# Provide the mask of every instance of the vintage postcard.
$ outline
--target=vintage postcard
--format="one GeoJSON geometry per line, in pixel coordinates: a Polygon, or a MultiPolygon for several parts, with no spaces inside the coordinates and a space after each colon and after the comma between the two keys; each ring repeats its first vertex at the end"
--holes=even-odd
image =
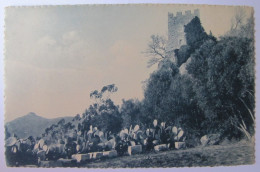
{"type": "Polygon", "coordinates": [[[5,101],[5,161],[7,167],[50,167],[113,168],[188,167],[249,165],[255,163],[255,60],[254,11],[253,7],[241,6],[185,5],[172,5],[134,4],[130,5],[74,5],[5,7],[5,53],[4,57],[5,101]]]}

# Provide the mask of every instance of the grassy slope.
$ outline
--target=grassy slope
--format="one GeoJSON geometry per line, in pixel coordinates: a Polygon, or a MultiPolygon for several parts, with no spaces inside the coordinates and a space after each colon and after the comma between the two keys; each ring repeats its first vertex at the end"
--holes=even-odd
{"type": "Polygon", "coordinates": [[[255,162],[254,149],[254,144],[245,142],[244,142],[234,144],[224,145],[211,146],[202,148],[194,148],[183,150],[174,150],[163,152],[156,153],[154,152],[137,155],[119,157],[111,159],[97,161],[84,164],[80,167],[101,168],[122,168],[129,167],[127,168],[140,167],[147,167],[145,168],[154,167],[174,167],[209,166],[227,166],[248,164],[252,164],[255,162]]]}

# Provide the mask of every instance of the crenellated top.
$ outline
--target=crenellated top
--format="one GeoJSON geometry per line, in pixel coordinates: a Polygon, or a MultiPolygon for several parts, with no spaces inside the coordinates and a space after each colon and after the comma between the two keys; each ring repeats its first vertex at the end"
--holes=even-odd
{"type": "Polygon", "coordinates": [[[174,14],[169,12],[168,14],[168,18],[171,19],[177,20],[180,19],[187,17],[195,16],[193,17],[198,16],[198,18],[200,14],[199,13],[199,9],[195,9],[193,14],[192,12],[191,14],[191,10],[189,10],[185,11],[184,15],[182,12],[177,12],[175,17],[174,14]]]}

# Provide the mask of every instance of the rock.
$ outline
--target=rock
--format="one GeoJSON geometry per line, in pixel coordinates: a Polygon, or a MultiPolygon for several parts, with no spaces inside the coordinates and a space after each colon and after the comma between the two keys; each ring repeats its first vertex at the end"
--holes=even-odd
{"type": "Polygon", "coordinates": [[[92,153],[87,153],[91,160],[92,158],[93,160],[93,153],[91,152],[92,153]]]}
{"type": "Polygon", "coordinates": [[[94,152],[92,158],[95,159],[99,159],[103,157],[103,152],[94,152]]]}
{"type": "Polygon", "coordinates": [[[154,145],[154,150],[157,151],[163,151],[168,150],[168,148],[167,144],[163,144],[155,146],[154,145]]]}
{"type": "Polygon", "coordinates": [[[212,134],[208,135],[209,140],[208,145],[214,145],[219,143],[220,139],[220,134],[212,134]]]}
{"type": "Polygon", "coordinates": [[[175,142],[175,148],[178,149],[185,148],[186,145],[185,142],[175,142]]]}
{"type": "Polygon", "coordinates": [[[78,162],[74,159],[65,159],[61,158],[57,160],[57,162],[62,164],[60,165],[63,167],[72,167],[76,166],[76,162],[78,162]]]}
{"type": "Polygon", "coordinates": [[[109,157],[110,158],[118,156],[117,155],[117,151],[115,150],[111,150],[113,151],[107,151],[103,152],[103,157],[109,157]]]}
{"type": "Polygon", "coordinates": [[[109,156],[110,158],[113,157],[117,157],[117,155],[118,155],[116,150],[113,150],[109,152],[109,156]]]}
{"type": "Polygon", "coordinates": [[[84,162],[82,161],[90,160],[92,158],[92,154],[73,154],[72,157],[72,159],[74,159],[79,163],[84,162]]]}
{"type": "Polygon", "coordinates": [[[209,134],[207,135],[203,135],[205,136],[201,137],[200,141],[201,141],[202,146],[213,145],[218,144],[220,140],[220,134],[209,134]]]}
{"type": "Polygon", "coordinates": [[[208,139],[207,135],[205,135],[201,137],[200,141],[202,145],[202,146],[206,146],[209,140],[208,139]]]}
{"type": "Polygon", "coordinates": [[[137,145],[133,146],[128,146],[128,155],[130,155],[137,154],[142,152],[142,146],[140,145],[137,145]]]}
{"type": "Polygon", "coordinates": [[[62,163],[59,161],[40,161],[39,166],[40,167],[50,168],[51,167],[62,167],[62,163]]]}

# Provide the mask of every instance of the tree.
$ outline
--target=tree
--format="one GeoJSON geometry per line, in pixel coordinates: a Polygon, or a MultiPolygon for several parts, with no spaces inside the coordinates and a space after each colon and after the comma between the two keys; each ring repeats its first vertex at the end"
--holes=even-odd
{"type": "Polygon", "coordinates": [[[229,135],[238,137],[239,135],[238,129],[230,124],[233,120],[238,118],[244,121],[247,126],[252,126],[253,121],[250,114],[253,114],[254,108],[254,48],[252,40],[245,38],[229,37],[225,37],[216,43],[212,41],[206,41],[191,57],[191,61],[187,66],[188,73],[191,75],[194,80],[194,88],[199,107],[202,109],[205,115],[206,119],[204,123],[209,130],[209,132],[221,132],[229,135]]]}
{"type": "Polygon", "coordinates": [[[158,54],[155,47],[160,47],[158,43],[150,44],[150,54],[160,59],[153,62],[161,61],[157,70],[152,73],[146,83],[144,98],[141,110],[140,121],[148,127],[155,118],[172,124],[184,126],[191,134],[199,138],[203,135],[213,133],[219,133],[224,137],[226,136],[238,138],[242,136],[240,131],[249,138],[254,134],[254,125],[255,119],[254,110],[255,106],[254,71],[254,44],[253,17],[251,16],[245,25],[240,25],[236,27],[240,31],[235,34],[222,37],[218,41],[211,33],[208,35],[204,30],[197,16],[187,24],[184,29],[187,43],[174,51],[178,61],[175,66],[166,56],[158,54]],[[186,66],[188,74],[180,75],[178,67],[190,59],[186,66]]]}
{"type": "Polygon", "coordinates": [[[129,128],[131,125],[134,126],[138,124],[138,125],[142,125],[141,122],[140,118],[141,112],[141,108],[142,104],[136,99],[124,100],[123,98],[123,102],[122,105],[120,109],[120,111],[123,121],[123,127],[125,127],[129,128]]]}
{"type": "Polygon", "coordinates": [[[246,13],[244,9],[242,8],[244,7],[237,7],[235,10],[235,15],[231,20],[231,30],[235,30],[239,29],[242,25],[244,25],[245,20],[246,16],[246,13]]]}
{"type": "Polygon", "coordinates": [[[101,101],[103,101],[107,99],[109,99],[111,93],[113,93],[117,91],[119,89],[114,85],[116,84],[109,84],[111,85],[104,86],[101,90],[100,92],[97,90],[92,91],[90,94],[90,98],[96,100],[97,103],[101,103],[101,101]]]}
{"type": "Polygon", "coordinates": [[[147,66],[150,67],[155,64],[166,58],[166,46],[167,42],[165,38],[162,36],[157,35],[153,35],[151,36],[151,40],[148,44],[148,48],[147,49],[144,53],[150,58],[147,66]]]}
{"type": "Polygon", "coordinates": [[[231,36],[232,37],[245,37],[250,39],[254,39],[254,31],[255,33],[254,26],[254,17],[252,12],[248,19],[244,18],[246,17],[245,11],[242,9],[238,8],[237,12],[235,16],[232,20],[233,24],[234,23],[234,21],[239,20],[235,23],[238,23],[232,25],[231,29],[225,35],[225,37],[231,36]]]}
{"type": "Polygon", "coordinates": [[[171,85],[173,77],[179,73],[179,69],[169,60],[168,59],[164,59],[161,64],[161,67],[156,71],[151,74],[150,77],[147,82],[145,91],[144,96],[144,115],[146,115],[147,116],[142,119],[144,119],[144,123],[152,123],[152,122],[155,118],[157,119],[161,118],[162,120],[166,120],[167,113],[168,113],[166,109],[163,108],[163,101],[162,101],[167,95],[171,85]]]}
{"type": "Polygon", "coordinates": [[[102,130],[106,131],[110,131],[114,133],[118,132],[121,128],[122,119],[119,112],[119,107],[115,105],[113,101],[110,98],[110,94],[111,94],[117,91],[119,89],[114,85],[116,84],[113,84],[105,86],[100,90],[101,91],[95,90],[90,93],[90,97],[95,100],[96,103],[95,103],[89,107],[86,111],[86,115],[90,116],[86,119],[89,120],[89,124],[85,119],[85,125],[83,126],[91,124],[97,127],[102,130]]]}
{"type": "Polygon", "coordinates": [[[60,125],[64,125],[65,123],[65,119],[63,118],[56,124],[60,125]]]}
{"type": "Polygon", "coordinates": [[[116,133],[121,130],[122,119],[121,118],[118,108],[111,99],[107,99],[104,103],[101,104],[97,110],[99,113],[93,117],[91,119],[91,123],[94,127],[95,126],[104,131],[111,131],[112,133],[116,133]]]}

